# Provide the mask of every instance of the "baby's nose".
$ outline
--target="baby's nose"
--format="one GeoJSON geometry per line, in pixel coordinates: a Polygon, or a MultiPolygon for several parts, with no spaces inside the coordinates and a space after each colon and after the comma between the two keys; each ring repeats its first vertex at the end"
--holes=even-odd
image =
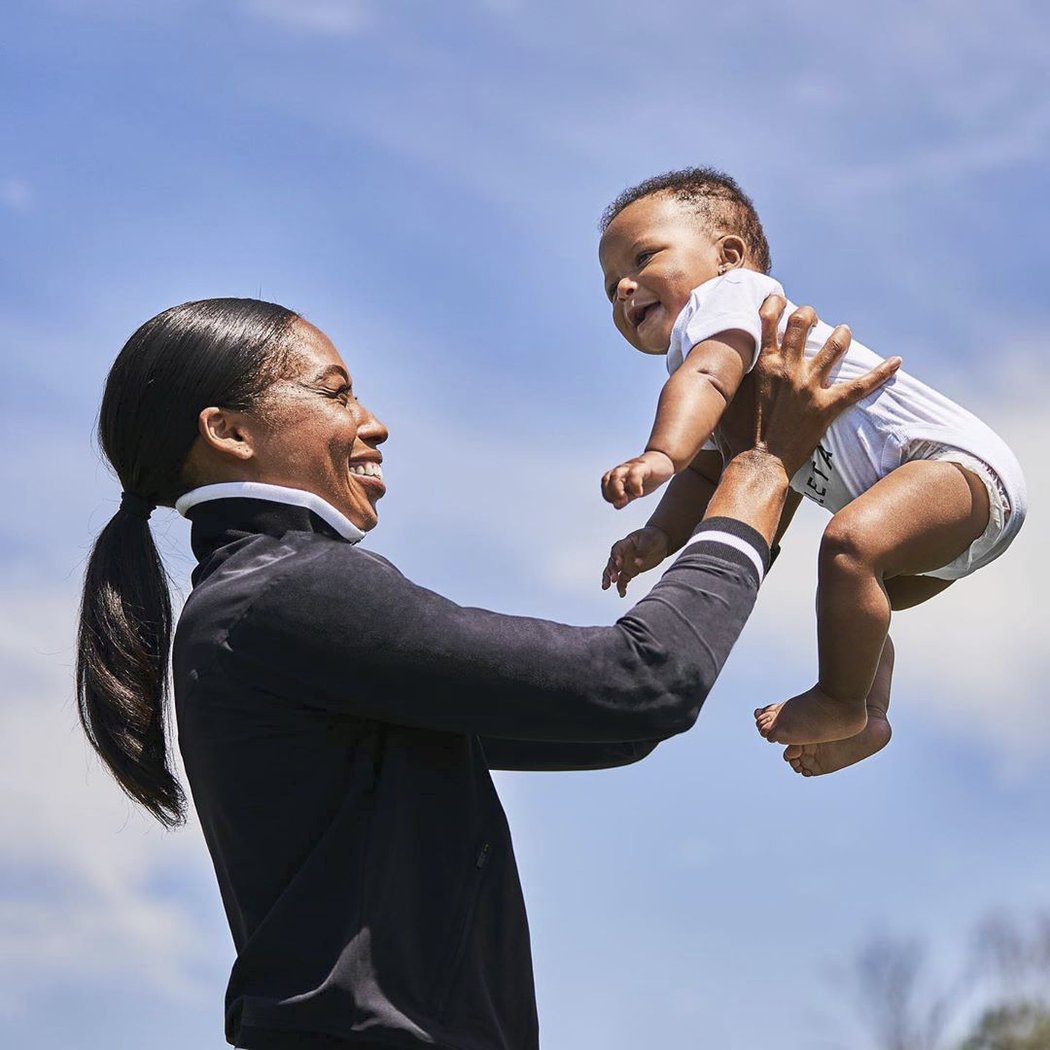
{"type": "Polygon", "coordinates": [[[617,286],[616,298],[621,301],[626,300],[633,292],[636,288],[636,283],[626,277],[621,279],[617,286]]]}

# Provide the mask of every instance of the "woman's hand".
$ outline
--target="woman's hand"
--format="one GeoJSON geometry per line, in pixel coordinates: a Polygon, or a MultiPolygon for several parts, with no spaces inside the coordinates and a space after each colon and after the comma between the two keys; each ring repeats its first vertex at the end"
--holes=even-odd
{"type": "Polygon", "coordinates": [[[817,318],[811,307],[801,307],[790,316],[782,343],[778,340],[778,322],[787,304],[781,297],[771,296],[761,305],[762,345],[759,359],[719,423],[719,435],[728,459],[719,484],[708,505],[706,517],[732,517],[755,528],[770,544],[779,526],[791,477],[800,469],[837,415],[870,394],[889,379],[902,363],[893,357],[858,379],[828,385],[833,367],[849,347],[851,337],[848,328],[839,325],[811,361],[805,358],[805,341],[817,318]]]}
{"type": "Polygon", "coordinates": [[[850,346],[851,332],[844,324],[836,327],[822,348],[809,361],[805,357],[806,340],[818,317],[810,306],[799,307],[789,318],[782,343],[778,338],[779,321],[786,306],[785,300],[775,295],[767,298],[761,308],[762,342],[759,360],[722,418],[718,431],[730,458],[753,447],[779,458],[789,478],[804,464],[829,426],[842,412],[875,391],[900,368],[901,358],[891,358],[858,379],[830,384],[831,371],[850,346]]]}

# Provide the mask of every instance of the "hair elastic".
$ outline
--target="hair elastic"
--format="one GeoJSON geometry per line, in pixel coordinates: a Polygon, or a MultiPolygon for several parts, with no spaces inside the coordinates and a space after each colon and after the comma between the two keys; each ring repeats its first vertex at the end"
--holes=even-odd
{"type": "Polygon", "coordinates": [[[147,521],[157,505],[144,497],[132,492],[122,491],[121,496],[120,510],[147,521]]]}

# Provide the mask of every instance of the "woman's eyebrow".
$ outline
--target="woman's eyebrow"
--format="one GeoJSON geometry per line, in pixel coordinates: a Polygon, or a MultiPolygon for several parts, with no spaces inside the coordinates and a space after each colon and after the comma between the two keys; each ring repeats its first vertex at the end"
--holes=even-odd
{"type": "Polygon", "coordinates": [[[331,375],[339,375],[347,384],[351,381],[346,369],[339,365],[328,365],[317,374],[312,381],[314,383],[320,383],[331,375]]]}

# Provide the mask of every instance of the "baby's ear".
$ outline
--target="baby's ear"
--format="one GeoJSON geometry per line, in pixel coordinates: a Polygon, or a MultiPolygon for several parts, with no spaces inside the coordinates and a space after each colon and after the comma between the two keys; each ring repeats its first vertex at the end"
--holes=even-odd
{"type": "Polygon", "coordinates": [[[737,268],[743,265],[746,257],[746,245],[738,235],[725,235],[719,242],[720,265],[727,270],[737,268]]]}

